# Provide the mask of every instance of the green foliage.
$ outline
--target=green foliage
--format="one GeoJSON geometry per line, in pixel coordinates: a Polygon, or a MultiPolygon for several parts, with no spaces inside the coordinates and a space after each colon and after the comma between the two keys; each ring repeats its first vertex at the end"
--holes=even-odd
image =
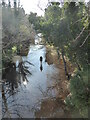
{"type": "Polygon", "coordinates": [[[66,101],[66,104],[72,108],[73,109],[74,109],[78,110],[83,117],[88,117],[88,108],[90,105],[90,93],[89,95],[90,89],[90,83],[88,81],[88,69],[85,69],[87,70],[81,72],[79,71],[76,72],[74,77],[71,79],[70,83],[70,87],[71,95],[67,97],[65,101],[66,101]]]}
{"type": "Polygon", "coordinates": [[[79,109],[79,110],[83,117],[88,116],[88,107],[90,104],[90,94],[89,96],[90,84],[88,82],[88,71],[86,70],[82,72],[78,71],[77,72],[70,82],[70,86],[71,94],[72,94],[70,102],[75,106],[75,108],[79,109]]]}
{"type": "Polygon", "coordinates": [[[37,16],[37,13],[33,13],[31,12],[28,18],[30,23],[34,25],[34,29],[36,30],[40,30],[41,27],[40,22],[44,21],[43,20],[42,17],[37,16]]]}
{"type": "Polygon", "coordinates": [[[15,53],[17,51],[17,47],[15,46],[12,47],[12,52],[15,53]]]}

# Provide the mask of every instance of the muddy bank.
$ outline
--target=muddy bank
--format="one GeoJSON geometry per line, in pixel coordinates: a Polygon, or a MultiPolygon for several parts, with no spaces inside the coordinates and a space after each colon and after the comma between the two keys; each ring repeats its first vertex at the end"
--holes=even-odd
{"type": "MultiPolygon", "coordinates": [[[[65,73],[63,60],[61,56],[60,56],[59,60],[58,57],[57,52],[55,48],[52,46],[48,46],[50,45],[46,46],[46,60],[48,63],[49,64],[55,64],[58,69],[59,72],[57,72],[59,73],[53,76],[52,75],[52,79],[56,79],[57,81],[55,85],[54,86],[58,91],[58,96],[57,97],[62,99],[64,101],[67,96],[67,94],[68,96],[70,92],[69,89],[69,82],[66,77],[65,73]]],[[[70,74],[72,74],[74,70],[74,69],[69,61],[67,61],[67,69],[70,74]]]]}
{"type": "Polygon", "coordinates": [[[65,118],[70,117],[70,116],[69,112],[65,109],[65,105],[62,100],[61,101],[58,97],[58,99],[47,99],[43,101],[41,105],[41,109],[35,113],[36,118],[42,118],[40,117],[51,118],[65,118]]]}

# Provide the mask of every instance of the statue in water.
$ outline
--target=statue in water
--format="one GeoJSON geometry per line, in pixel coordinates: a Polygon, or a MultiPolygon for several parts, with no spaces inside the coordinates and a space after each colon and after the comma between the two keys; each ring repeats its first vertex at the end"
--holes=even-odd
{"type": "Polygon", "coordinates": [[[40,68],[41,72],[43,69],[42,64],[43,58],[44,57],[40,56],[40,68]]]}
{"type": "Polygon", "coordinates": [[[40,57],[40,62],[42,62],[43,61],[43,57],[41,55],[40,57]]]}

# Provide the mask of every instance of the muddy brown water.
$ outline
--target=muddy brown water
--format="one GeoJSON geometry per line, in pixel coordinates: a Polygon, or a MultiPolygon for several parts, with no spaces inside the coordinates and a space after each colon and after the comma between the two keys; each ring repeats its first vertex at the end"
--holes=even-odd
{"type": "MultiPolygon", "coordinates": [[[[34,66],[31,65],[27,63],[25,63],[25,66],[27,66],[29,71],[33,74],[31,75],[29,74],[25,77],[27,77],[27,79],[23,79],[23,76],[20,76],[17,71],[18,71],[18,67],[16,70],[12,69],[7,73],[7,81],[4,82],[2,90],[2,99],[3,97],[2,106],[2,112],[3,118],[36,118],[37,116],[41,117],[43,115],[38,115],[38,111],[42,110],[41,105],[44,100],[54,98],[58,92],[54,89],[48,91],[48,87],[52,86],[55,81],[52,79],[52,75],[57,74],[58,72],[58,68],[56,68],[54,64],[48,65],[47,61],[46,63],[45,61],[46,47],[43,45],[38,44],[38,39],[36,39],[35,45],[31,45],[30,48],[28,55],[22,58],[24,60],[22,61],[27,61],[31,62],[34,66]],[[42,63],[40,63],[40,55],[41,57],[42,55],[43,59],[42,63]]],[[[47,117],[46,113],[44,117],[47,117]]],[[[44,108],[45,110],[45,106],[44,104],[44,108]]],[[[51,103],[52,105],[52,102],[51,103]]]]}

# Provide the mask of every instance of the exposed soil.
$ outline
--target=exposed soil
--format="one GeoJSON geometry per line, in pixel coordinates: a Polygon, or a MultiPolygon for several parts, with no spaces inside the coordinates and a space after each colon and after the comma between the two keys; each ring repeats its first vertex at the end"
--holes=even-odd
{"type": "MultiPolygon", "coordinates": [[[[64,64],[61,55],[59,60],[58,57],[58,56],[56,51],[54,47],[52,46],[46,46],[46,52],[47,50],[46,55],[46,59],[49,65],[50,64],[55,64],[58,69],[59,69],[59,73],[56,75],[52,76],[52,78],[57,80],[55,87],[56,89],[57,87],[58,92],[58,96],[56,96],[62,99],[62,100],[66,100],[64,99],[68,96],[66,95],[69,95],[70,91],[69,90],[69,82],[66,77],[64,68],[64,64]]],[[[69,73],[72,74],[74,70],[74,66],[73,68],[71,64],[68,60],[67,63],[67,68],[69,73]]]]}
{"type": "Polygon", "coordinates": [[[66,118],[70,116],[69,114],[65,109],[65,104],[59,99],[47,99],[43,101],[41,105],[41,109],[38,111],[37,111],[35,115],[37,119],[38,118],[44,117],[47,118],[66,118]]]}

